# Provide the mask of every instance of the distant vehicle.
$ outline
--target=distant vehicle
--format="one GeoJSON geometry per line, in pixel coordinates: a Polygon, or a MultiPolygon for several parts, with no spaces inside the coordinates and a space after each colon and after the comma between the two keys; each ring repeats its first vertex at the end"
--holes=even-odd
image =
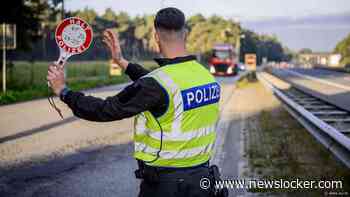
{"type": "Polygon", "coordinates": [[[245,71],[246,69],[246,65],[242,64],[244,63],[239,63],[238,65],[238,69],[241,71],[245,71]]]}
{"type": "Polygon", "coordinates": [[[288,63],[283,61],[283,62],[280,63],[280,67],[283,68],[288,68],[288,63]]]}
{"type": "Polygon", "coordinates": [[[212,56],[209,60],[209,66],[210,72],[214,75],[221,75],[225,76],[236,75],[238,71],[237,65],[235,61],[235,57],[234,50],[233,46],[229,44],[218,44],[213,47],[213,51],[212,56]]]}

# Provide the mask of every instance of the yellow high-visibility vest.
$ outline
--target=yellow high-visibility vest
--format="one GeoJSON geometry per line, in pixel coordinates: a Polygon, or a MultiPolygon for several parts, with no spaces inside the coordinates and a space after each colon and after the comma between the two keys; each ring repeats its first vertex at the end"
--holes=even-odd
{"type": "Polygon", "coordinates": [[[209,160],[211,156],[216,137],[216,123],[218,119],[219,113],[220,86],[212,75],[200,64],[197,61],[193,60],[180,63],[170,64],[157,69],[145,76],[154,78],[164,89],[167,93],[169,102],[168,107],[165,113],[156,119],[149,111],[144,112],[136,116],[135,120],[134,141],[135,145],[134,158],[145,161],[147,165],[169,167],[187,167],[199,165],[209,160]],[[160,148],[161,138],[161,128],[163,132],[162,147],[158,157],[155,161],[148,163],[147,162],[155,159],[160,148]]]}

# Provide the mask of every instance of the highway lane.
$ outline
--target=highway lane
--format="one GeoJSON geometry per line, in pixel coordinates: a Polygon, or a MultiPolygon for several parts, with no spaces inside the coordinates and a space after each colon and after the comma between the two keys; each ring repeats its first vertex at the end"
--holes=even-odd
{"type": "Polygon", "coordinates": [[[313,69],[307,69],[295,68],[283,69],[273,68],[271,72],[283,80],[288,82],[303,91],[330,103],[339,107],[346,110],[350,111],[350,106],[349,102],[350,98],[350,82],[347,84],[347,78],[349,74],[332,72],[317,69],[313,71],[313,69]]]}
{"type": "MultiPolygon", "coordinates": [[[[0,107],[0,112],[7,115],[0,117],[1,128],[0,141],[0,196],[106,196],[136,196],[139,182],[134,177],[133,172],[136,168],[136,163],[132,157],[133,146],[132,141],[132,119],[107,123],[94,123],[74,118],[68,108],[59,103],[64,112],[65,120],[61,121],[53,111],[48,111],[48,105],[45,99],[0,107]]],[[[224,108],[225,103],[234,103],[232,95],[234,91],[234,78],[217,78],[222,85],[221,114],[221,120],[218,126],[218,142],[215,148],[216,153],[211,162],[219,165],[224,171],[232,176],[238,176],[237,163],[239,159],[239,149],[232,145],[240,143],[236,133],[227,133],[236,125],[234,119],[231,108],[224,108]],[[229,134],[230,141],[222,140],[229,134]],[[222,153],[230,153],[228,159],[222,153]],[[229,165],[223,166],[228,161],[229,165]]],[[[114,94],[124,86],[113,86],[88,92],[93,95],[103,97],[114,94]]]]}
{"type": "Polygon", "coordinates": [[[350,87],[350,75],[349,73],[345,73],[328,70],[322,69],[313,68],[315,69],[299,68],[290,68],[290,70],[291,70],[298,73],[309,76],[314,77],[328,81],[350,87]]]}

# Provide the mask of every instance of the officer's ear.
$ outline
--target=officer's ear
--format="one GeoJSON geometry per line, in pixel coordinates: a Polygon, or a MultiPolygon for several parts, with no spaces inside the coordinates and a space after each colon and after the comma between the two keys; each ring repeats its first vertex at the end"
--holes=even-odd
{"type": "Polygon", "coordinates": [[[154,35],[155,40],[157,43],[158,45],[160,42],[160,38],[159,33],[156,29],[154,35]]]}
{"type": "Polygon", "coordinates": [[[160,52],[160,43],[161,45],[160,40],[160,36],[158,31],[156,29],[154,32],[154,39],[156,43],[156,47],[155,51],[158,52],[160,52]]]}
{"type": "Polygon", "coordinates": [[[186,28],[185,27],[184,34],[184,41],[186,42],[189,34],[189,30],[186,28]]]}

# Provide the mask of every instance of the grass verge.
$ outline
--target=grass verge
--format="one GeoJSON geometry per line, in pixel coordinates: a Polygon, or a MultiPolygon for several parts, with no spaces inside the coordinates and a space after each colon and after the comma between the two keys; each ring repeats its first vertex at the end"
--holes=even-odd
{"type": "Polygon", "coordinates": [[[289,188],[283,189],[252,189],[251,192],[262,193],[269,193],[269,196],[279,196],[282,192],[284,196],[323,196],[332,192],[334,193],[343,194],[350,191],[350,172],[346,167],[336,160],[330,152],[313,138],[288,112],[281,107],[267,111],[263,111],[252,117],[247,121],[248,139],[247,154],[249,166],[251,173],[249,176],[257,179],[272,180],[297,180],[311,180],[318,181],[322,180],[333,181],[342,181],[342,189],[293,189],[289,188]]]}

